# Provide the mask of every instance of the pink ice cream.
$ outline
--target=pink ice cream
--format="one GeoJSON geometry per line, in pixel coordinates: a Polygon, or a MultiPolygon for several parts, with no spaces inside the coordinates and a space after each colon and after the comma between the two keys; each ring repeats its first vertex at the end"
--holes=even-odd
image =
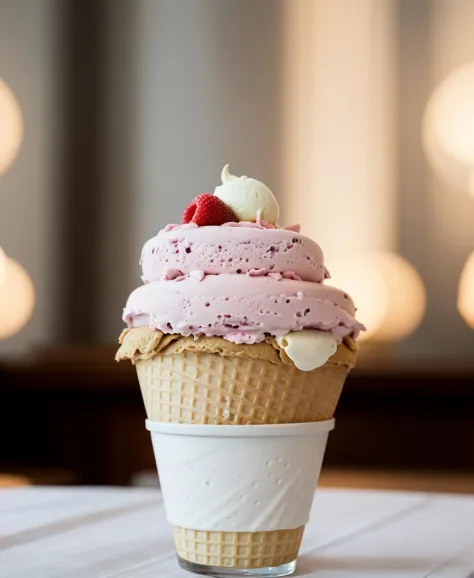
{"type": "Polygon", "coordinates": [[[247,274],[225,274],[207,275],[200,281],[192,276],[170,280],[156,281],[138,288],[131,294],[124,312],[124,320],[132,327],[144,325],[169,333],[178,333],[185,336],[192,335],[220,336],[232,341],[242,343],[255,343],[263,340],[266,333],[280,337],[291,331],[311,328],[330,332],[339,343],[345,335],[357,336],[362,327],[354,318],[355,308],[351,298],[338,289],[318,283],[285,279],[277,280],[268,276],[251,276],[247,274]]]}
{"type": "Polygon", "coordinates": [[[324,280],[325,274],[322,251],[314,241],[298,233],[283,229],[252,227],[249,222],[247,226],[231,226],[227,225],[200,227],[189,225],[184,225],[161,231],[144,245],[141,258],[143,280],[147,283],[163,279],[169,269],[173,269],[186,273],[196,270],[202,270],[206,274],[239,274],[262,270],[274,273],[292,272],[301,279],[318,283],[324,280]]]}
{"type": "Polygon", "coordinates": [[[184,225],[169,225],[146,243],[141,256],[143,285],[130,294],[122,317],[129,327],[149,326],[165,333],[178,333],[184,336],[218,336],[237,343],[254,343],[264,340],[266,333],[281,338],[289,333],[306,329],[324,332],[339,344],[346,335],[355,339],[364,326],[355,319],[355,307],[350,297],[341,290],[325,285],[324,281],[328,276],[321,249],[313,240],[300,234],[297,226],[282,228],[274,224],[264,223],[257,212],[254,222],[225,223],[219,226],[198,226],[192,222],[184,225]]]}

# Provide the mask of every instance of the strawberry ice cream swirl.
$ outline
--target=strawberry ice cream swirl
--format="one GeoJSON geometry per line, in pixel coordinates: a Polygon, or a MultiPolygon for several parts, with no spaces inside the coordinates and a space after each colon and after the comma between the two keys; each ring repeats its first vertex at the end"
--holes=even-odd
{"type": "Polygon", "coordinates": [[[328,276],[324,266],[323,254],[317,243],[295,231],[279,228],[266,228],[253,223],[240,222],[216,226],[198,227],[192,224],[165,229],[146,243],[142,251],[141,262],[144,283],[148,283],[169,278],[168,271],[177,271],[185,275],[197,270],[209,274],[268,274],[280,274],[284,277],[320,283],[328,276]]]}
{"type": "Polygon", "coordinates": [[[173,280],[159,280],[141,286],[131,294],[124,310],[123,318],[129,327],[149,326],[165,333],[178,333],[185,336],[192,335],[221,336],[230,341],[241,343],[255,343],[263,340],[266,333],[279,337],[285,335],[290,331],[298,331],[304,329],[315,329],[328,332],[340,343],[345,336],[356,338],[363,327],[354,317],[355,307],[350,297],[341,290],[318,283],[288,279],[277,279],[267,276],[236,275],[224,273],[219,275],[189,274],[173,280]]]}

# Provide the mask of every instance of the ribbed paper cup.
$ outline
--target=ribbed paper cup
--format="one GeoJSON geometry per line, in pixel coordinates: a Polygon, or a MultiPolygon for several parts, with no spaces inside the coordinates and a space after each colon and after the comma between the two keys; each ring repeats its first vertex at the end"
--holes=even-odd
{"type": "Polygon", "coordinates": [[[334,427],[334,420],[312,423],[245,426],[160,423],[147,420],[147,427],[150,431],[161,483],[167,519],[173,526],[174,541],[181,565],[188,570],[216,576],[236,575],[275,576],[287,575],[294,571],[305,525],[308,520],[326,446],[328,433],[334,427]]]}
{"type": "Polygon", "coordinates": [[[263,360],[244,357],[228,357],[213,353],[197,352],[185,352],[174,355],[159,355],[147,360],[138,360],[135,365],[148,418],[155,421],[198,424],[245,425],[291,423],[328,420],[333,417],[350,366],[332,363],[330,359],[325,365],[313,371],[300,371],[295,366],[282,363],[276,364],[263,360]]]}

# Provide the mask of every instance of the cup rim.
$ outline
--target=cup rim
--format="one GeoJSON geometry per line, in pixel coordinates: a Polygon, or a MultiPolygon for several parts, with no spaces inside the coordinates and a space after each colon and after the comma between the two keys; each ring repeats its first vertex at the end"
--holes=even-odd
{"type": "Polygon", "coordinates": [[[197,437],[260,437],[283,436],[312,435],[320,434],[328,432],[334,429],[335,423],[334,419],[322,421],[284,424],[240,425],[191,424],[174,423],[166,422],[159,422],[146,419],[146,428],[152,433],[159,433],[167,435],[181,435],[197,437]]]}

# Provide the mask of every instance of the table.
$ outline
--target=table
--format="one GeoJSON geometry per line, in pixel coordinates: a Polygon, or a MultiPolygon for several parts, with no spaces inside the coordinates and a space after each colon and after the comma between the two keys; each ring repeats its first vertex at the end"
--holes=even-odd
{"type": "MultiPolygon", "coordinates": [[[[0,491],[0,578],[184,578],[191,575],[180,569],[175,560],[170,530],[167,524],[160,492],[154,489],[135,489],[70,487],[56,488],[30,487],[0,491]]],[[[323,489],[317,492],[310,522],[306,530],[296,576],[330,578],[474,578],[474,497],[458,495],[323,489]]]]}

